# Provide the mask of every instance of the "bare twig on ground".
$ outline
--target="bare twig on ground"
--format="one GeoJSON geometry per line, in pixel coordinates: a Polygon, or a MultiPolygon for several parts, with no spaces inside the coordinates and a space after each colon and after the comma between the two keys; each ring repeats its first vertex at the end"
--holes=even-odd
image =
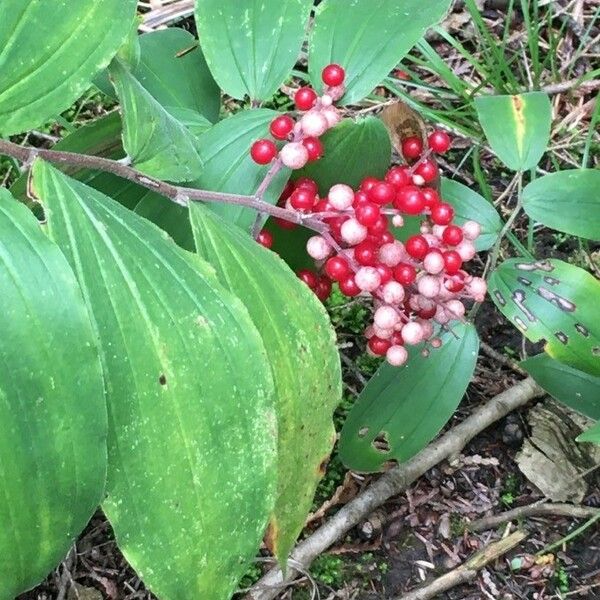
{"type": "Polygon", "coordinates": [[[529,505],[520,507],[492,516],[479,519],[467,525],[468,530],[474,532],[479,532],[492,529],[507,522],[533,516],[565,516],[575,518],[589,518],[600,514],[600,508],[562,503],[539,502],[529,505]]]}
{"type": "Polygon", "coordinates": [[[429,600],[437,597],[441,593],[461,584],[469,582],[476,578],[479,570],[501,557],[515,547],[527,537],[527,532],[517,531],[507,537],[492,543],[474,556],[458,567],[436,579],[430,584],[402,596],[397,600],[429,600]]]}
{"type": "Polygon", "coordinates": [[[520,367],[517,362],[505,356],[486,343],[482,341],[480,343],[481,350],[487,355],[506,367],[512,370],[516,373],[522,376],[528,376],[527,372],[520,367]]]}
{"type": "Polygon", "coordinates": [[[284,587],[296,577],[299,571],[293,565],[299,564],[306,568],[323,552],[360,521],[391,497],[401,492],[427,471],[442,461],[461,452],[468,442],[490,425],[531,400],[545,393],[532,378],[527,378],[495,397],[479,408],[469,417],[427,447],[409,461],[395,467],[383,475],[354,499],[343,507],[334,516],[307,538],[297,545],[288,564],[285,577],[279,568],[272,569],[256,583],[246,597],[246,600],[271,600],[277,597],[284,587]]]}

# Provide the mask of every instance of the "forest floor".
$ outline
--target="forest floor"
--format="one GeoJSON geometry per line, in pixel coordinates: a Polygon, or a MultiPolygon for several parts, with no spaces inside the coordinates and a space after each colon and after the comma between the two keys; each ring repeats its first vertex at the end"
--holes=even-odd
{"type": "MultiPolygon", "coordinates": [[[[486,194],[505,217],[515,202],[511,194],[503,194],[513,179],[481,143],[481,135],[468,86],[460,90],[426,54],[433,51],[461,80],[492,92],[511,93],[540,87],[551,95],[554,114],[551,147],[540,167],[542,172],[557,166],[598,166],[600,142],[596,131],[600,111],[595,100],[600,84],[600,2],[583,0],[540,2],[539,14],[532,15],[531,3],[475,0],[457,3],[440,29],[398,66],[399,71],[352,113],[377,112],[380,106],[398,97],[411,100],[429,122],[441,121],[459,137],[444,173],[486,194]],[[485,36],[470,10],[476,5],[489,37],[485,36]],[[524,18],[523,6],[536,21],[524,18]]],[[[530,405],[503,419],[474,439],[460,455],[433,468],[401,494],[390,499],[312,565],[310,573],[282,592],[279,598],[373,599],[395,598],[457,566],[479,549],[515,529],[514,522],[472,534],[465,525],[480,518],[537,502],[548,497],[522,474],[516,459],[525,439],[531,439],[530,405]]],[[[521,521],[529,536],[517,548],[481,570],[473,583],[458,586],[436,598],[458,600],[490,598],[509,599],[600,598],[600,520],[565,542],[564,538],[589,522],[565,516],[542,516],[521,521]]],[[[59,568],[41,585],[18,600],[128,600],[153,598],[121,557],[106,519],[98,513],[59,568]]],[[[471,413],[473,409],[522,378],[509,364],[534,350],[488,301],[476,316],[480,338],[498,354],[483,352],[462,404],[448,428],[471,413]]],[[[339,427],[367,377],[377,368],[373,360],[366,357],[359,333],[365,325],[365,309],[334,296],[328,306],[344,347],[344,400],[335,417],[339,427]]],[[[347,472],[334,454],[318,491],[306,536],[378,476],[347,472]]],[[[579,240],[541,230],[531,233],[525,220],[516,224],[518,236],[537,257],[553,256],[579,265],[599,275],[599,246],[581,244],[579,240]]],[[[80,124],[113,108],[96,93],[63,116],[64,121],[32,135],[40,145],[63,135],[63,126],[80,124]]],[[[145,20],[150,28],[167,24],[190,27],[188,0],[164,1],[165,9],[150,12],[145,20]]],[[[586,483],[577,503],[600,508],[599,472],[589,469],[579,478],[586,483]]],[[[241,585],[249,588],[271,564],[266,552],[250,570],[241,585]]],[[[10,165],[0,165],[0,180],[15,177],[10,165]]],[[[483,271],[485,254],[476,259],[475,270],[483,271]]]]}

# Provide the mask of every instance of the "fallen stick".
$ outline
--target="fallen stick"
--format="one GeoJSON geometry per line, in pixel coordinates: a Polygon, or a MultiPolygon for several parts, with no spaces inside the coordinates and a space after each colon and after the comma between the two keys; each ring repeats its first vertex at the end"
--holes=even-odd
{"type": "Polygon", "coordinates": [[[445,459],[459,453],[471,439],[495,422],[534,398],[543,395],[544,391],[529,377],[496,396],[476,410],[473,414],[432,443],[410,460],[391,469],[370,485],[311,535],[296,546],[287,565],[286,575],[277,567],[266,573],[250,590],[246,596],[246,600],[272,600],[282,591],[286,584],[294,580],[298,573],[298,566],[307,569],[316,558],[375,509],[380,506],[391,497],[400,493],[423,474],[445,459]]]}
{"type": "Polygon", "coordinates": [[[563,516],[575,518],[589,518],[600,514],[600,508],[562,503],[540,502],[529,505],[520,507],[493,516],[481,518],[466,525],[466,530],[473,532],[479,532],[492,529],[509,521],[520,519],[533,516],[563,516]]]}
{"type": "Polygon", "coordinates": [[[429,600],[458,585],[473,581],[477,576],[479,570],[502,556],[515,547],[527,537],[527,532],[517,531],[506,537],[490,544],[458,567],[434,580],[432,583],[401,596],[396,600],[429,600]]]}

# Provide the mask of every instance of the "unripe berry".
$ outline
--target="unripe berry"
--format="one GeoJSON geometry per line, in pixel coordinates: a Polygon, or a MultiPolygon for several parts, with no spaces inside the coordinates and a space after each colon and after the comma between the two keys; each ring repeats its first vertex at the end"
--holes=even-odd
{"type": "Polygon", "coordinates": [[[289,135],[293,130],[295,123],[293,119],[288,115],[281,115],[275,118],[274,118],[270,125],[270,132],[273,137],[277,139],[283,140],[287,139],[289,135]]]}
{"type": "Polygon", "coordinates": [[[319,159],[323,156],[324,152],[324,148],[322,142],[318,139],[314,137],[307,137],[302,140],[302,144],[306,149],[308,153],[308,161],[311,162],[319,159]]]}
{"type": "Polygon", "coordinates": [[[350,218],[343,223],[340,231],[342,239],[349,245],[354,246],[365,240],[368,232],[366,227],[354,218],[350,218]]]}
{"type": "Polygon", "coordinates": [[[381,276],[375,267],[362,267],[356,272],[355,279],[357,285],[362,291],[371,292],[375,291],[381,285],[381,276]]]}
{"type": "Polygon", "coordinates": [[[440,348],[442,345],[442,340],[439,338],[435,338],[431,340],[431,346],[436,349],[440,348]]]}
{"type": "Polygon", "coordinates": [[[357,198],[360,192],[355,194],[354,204],[355,206],[355,215],[358,222],[367,227],[373,226],[377,221],[381,213],[378,205],[367,201],[367,202],[361,204],[357,204],[357,198]]]}
{"type": "Polygon", "coordinates": [[[417,288],[420,294],[427,298],[434,298],[439,294],[440,290],[440,282],[438,278],[431,275],[427,275],[420,277],[417,283],[417,288]]]}
{"type": "Polygon", "coordinates": [[[375,266],[380,275],[381,285],[385,284],[391,280],[393,276],[393,272],[391,268],[386,265],[380,263],[375,266]]]}
{"type": "Polygon", "coordinates": [[[411,345],[415,345],[419,343],[423,340],[423,330],[420,324],[416,322],[410,322],[405,324],[401,331],[402,337],[405,343],[411,345]]]}
{"type": "Polygon", "coordinates": [[[357,285],[354,276],[350,275],[344,279],[339,282],[339,288],[342,293],[346,296],[351,297],[357,296],[361,291],[357,285]]]}
{"type": "Polygon", "coordinates": [[[337,64],[333,63],[328,65],[323,69],[322,74],[322,79],[324,83],[328,86],[338,86],[344,83],[345,76],[345,72],[343,68],[337,64]]]}
{"type": "Polygon", "coordinates": [[[448,315],[454,320],[460,320],[464,317],[465,311],[465,307],[460,300],[452,299],[445,303],[445,308],[448,315]]]}
{"type": "Polygon", "coordinates": [[[377,181],[368,191],[369,200],[377,204],[382,205],[390,203],[395,199],[396,191],[393,185],[387,182],[377,181]]]}
{"type": "Polygon", "coordinates": [[[415,268],[411,265],[407,263],[401,263],[395,267],[394,272],[394,278],[401,284],[406,286],[412,284],[416,279],[416,272],[415,268]]]}
{"type": "Polygon", "coordinates": [[[332,249],[329,243],[321,236],[314,236],[308,239],[306,247],[307,248],[307,252],[313,259],[318,260],[323,260],[328,257],[332,249]]]}
{"type": "Polygon", "coordinates": [[[435,321],[440,324],[443,325],[447,324],[451,319],[451,317],[446,310],[442,305],[437,305],[436,312],[434,318],[435,321]]]}
{"type": "Polygon", "coordinates": [[[303,115],[300,122],[304,133],[306,136],[319,137],[328,129],[328,123],[326,118],[320,111],[312,110],[303,115]]]}
{"type": "Polygon", "coordinates": [[[256,239],[258,243],[267,248],[271,248],[273,244],[273,236],[271,232],[263,228],[259,233],[256,239]]]}
{"type": "Polygon", "coordinates": [[[326,119],[328,123],[328,128],[332,128],[340,122],[342,118],[337,108],[333,106],[327,106],[320,111],[326,119]]]}
{"type": "Polygon", "coordinates": [[[445,131],[441,130],[436,130],[429,135],[428,142],[429,146],[433,152],[440,154],[447,152],[451,145],[451,140],[449,135],[445,131]]]}
{"type": "Polygon", "coordinates": [[[429,273],[433,275],[437,275],[443,271],[445,266],[444,259],[442,255],[439,251],[432,251],[427,254],[423,260],[423,266],[425,270],[429,273]]]}
{"type": "Polygon", "coordinates": [[[375,266],[378,258],[378,249],[371,241],[363,241],[354,248],[354,257],[357,263],[364,266],[375,266]]]}
{"type": "Polygon", "coordinates": [[[454,246],[458,245],[463,239],[463,230],[459,226],[453,225],[448,225],[444,230],[441,237],[444,242],[449,245],[454,246]]]}
{"type": "Polygon", "coordinates": [[[445,271],[450,275],[457,273],[460,269],[462,265],[462,259],[459,253],[455,251],[448,251],[443,253],[444,265],[445,271]]]}
{"type": "Polygon", "coordinates": [[[487,291],[487,285],[485,280],[479,277],[475,277],[468,283],[468,290],[476,302],[483,302],[485,298],[487,291]]]}
{"type": "Polygon", "coordinates": [[[464,240],[455,247],[456,251],[461,258],[463,262],[467,262],[471,260],[475,256],[476,252],[475,248],[472,242],[468,240],[464,240]]]}
{"type": "Polygon", "coordinates": [[[329,258],[325,264],[325,271],[331,279],[338,282],[348,277],[351,272],[347,260],[340,256],[336,256],[329,258]]]}
{"type": "Polygon", "coordinates": [[[421,235],[415,235],[410,237],[409,237],[405,244],[406,250],[411,257],[418,259],[423,259],[429,250],[429,245],[425,237],[421,235]]]}
{"type": "Polygon", "coordinates": [[[481,228],[480,224],[474,221],[468,221],[463,224],[462,228],[464,235],[464,237],[470,240],[474,240],[479,237],[481,232],[481,228]]]}
{"type": "Polygon", "coordinates": [[[404,347],[400,345],[392,345],[388,349],[386,353],[386,359],[389,364],[397,367],[401,366],[407,362],[408,358],[408,353],[404,347]]]}
{"type": "Polygon", "coordinates": [[[393,226],[398,228],[404,226],[404,218],[400,215],[394,215],[392,219],[392,222],[393,226]]]}
{"type": "Polygon", "coordinates": [[[383,300],[389,304],[393,304],[397,305],[404,300],[405,294],[404,288],[401,284],[396,281],[389,281],[383,286],[382,291],[383,300]]]}
{"type": "Polygon", "coordinates": [[[317,100],[317,95],[315,90],[307,86],[306,87],[302,87],[297,90],[294,96],[294,101],[297,109],[303,111],[307,111],[311,109],[315,104],[317,100]]]}
{"type": "Polygon", "coordinates": [[[313,208],[314,203],[316,198],[313,192],[307,189],[299,187],[295,190],[290,197],[289,202],[292,207],[297,210],[301,210],[308,211],[313,208]]]}
{"type": "Polygon", "coordinates": [[[394,328],[382,328],[373,323],[373,331],[374,335],[382,339],[390,340],[390,343],[392,337],[394,333],[394,328]]]}
{"type": "Polygon", "coordinates": [[[386,354],[391,345],[389,340],[382,339],[376,336],[372,336],[368,342],[368,347],[374,355],[378,356],[382,356],[386,354]]]}
{"type": "Polygon", "coordinates": [[[400,318],[397,312],[392,306],[385,305],[380,307],[375,311],[373,320],[376,326],[382,329],[391,329],[393,334],[393,329],[400,319],[400,318]]]}
{"type": "Polygon", "coordinates": [[[314,289],[316,288],[318,281],[318,276],[312,271],[306,269],[297,271],[297,275],[309,288],[314,289]]]}
{"type": "Polygon", "coordinates": [[[384,264],[390,267],[395,267],[407,255],[401,242],[395,241],[394,242],[383,244],[379,250],[379,260],[384,264]]]}
{"type": "Polygon", "coordinates": [[[309,158],[309,153],[302,143],[298,142],[291,142],[284,145],[280,152],[280,159],[285,166],[291,169],[299,169],[305,166],[309,158]]]}
{"type": "Polygon", "coordinates": [[[328,201],[334,209],[341,211],[346,210],[352,206],[354,198],[354,192],[350,186],[343,184],[336,184],[330,188],[328,195],[328,201]]]}
{"type": "MultiPolygon", "coordinates": [[[[420,325],[422,329],[422,339],[425,340],[429,339],[433,334],[433,326],[430,320],[419,320],[418,322],[420,325]]],[[[434,311],[435,313],[435,308],[434,311]]]]}
{"type": "Polygon", "coordinates": [[[450,204],[444,203],[440,203],[433,206],[431,210],[431,219],[434,224],[441,225],[448,225],[452,220],[454,216],[454,210],[450,204]]]}
{"type": "Polygon", "coordinates": [[[331,97],[332,101],[336,101],[340,99],[344,95],[345,91],[345,86],[343,85],[340,85],[331,87],[327,90],[329,96],[331,97]]]}
{"type": "Polygon", "coordinates": [[[272,140],[262,139],[253,143],[250,151],[251,157],[257,164],[265,165],[271,162],[277,154],[277,148],[275,144],[272,140]]]}
{"type": "Polygon", "coordinates": [[[418,158],[422,154],[423,150],[423,144],[420,138],[415,136],[407,138],[403,140],[401,145],[402,153],[403,157],[408,160],[413,160],[418,158]]]}

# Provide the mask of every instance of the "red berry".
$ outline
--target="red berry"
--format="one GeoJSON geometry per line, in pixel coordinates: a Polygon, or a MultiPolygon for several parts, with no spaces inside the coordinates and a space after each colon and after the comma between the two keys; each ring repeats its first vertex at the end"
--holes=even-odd
{"type": "Polygon", "coordinates": [[[287,220],[280,217],[274,217],[274,222],[282,229],[288,230],[292,230],[299,226],[295,223],[287,220]]]}
{"type": "Polygon", "coordinates": [[[332,210],[332,208],[327,199],[321,199],[316,202],[316,203],[313,208],[313,212],[328,212],[332,210]]]}
{"type": "Polygon", "coordinates": [[[297,272],[297,276],[310,288],[313,289],[317,287],[318,281],[318,276],[313,271],[304,269],[297,272]]]}
{"type": "Polygon", "coordinates": [[[467,274],[463,271],[458,271],[452,278],[445,281],[445,287],[450,291],[454,293],[460,292],[465,286],[464,279],[467,274]]]}
{"type": "Polygon", "coordinates": [[[380,209],[378,205],[373,203],[367,202],[358,205],[355,209],[355,215],[358,222],[367,227],[373,226],[377,221],[380,215],[380,209]]]}
{"type": "Polygon", "coordinates": [[[428,143],[431,150],[437,153],[442,154],[448,151],[451,145],[451,140],[449,135],[445,131],[441,130],[436,130],[431,133],[428,139],[428,143]]]}
{"type": "Polygon", "coordinates": [[[365,177],[362,181],[360,185],[360,190],[367,192],[369,192],[372,187],[378,183],[379,183],[379,180],[373,177],[365,177]]]}
{"type": "Polygon", "coordinates": [[[459,244],[463,239],[463,232],[461,227],[454,225],[448,225],[443,232],[442,237],[443,242],[448,245],[455,246],[459,244]]]}
{"type": "Polygon", "coordinates": [[[403,139],[401,147],[402,154],[405,159],[411,160],[416,159],[422,155],[423,149],[423,144],[420,138],[415,136],[414,136],[403,139]]]}
{"type": "Polygon", "coordinates": [[[345,71],[340,65],[336,64],[329,64],[323,69],[322,74],[322,79],[325,84],[332,87],[338,86],[343,84],[345,77],[345,71]]]}
{"type": "Polygon", "coordinates": [[[263,246],[267,248],[271,248],[273,244],[273,236],[271,232],[265,229],[262,229],[257,236],[256,241],[263,246]]]}
{"type": "Polygon", "coordinates": [[[403,187],[411,183],[412,179],[408,168],[404,166],[394,166],[386,173],[385,180],[398,188],[403,187]]]}
{"type": "Polygon", "coordinates": [[[457,273],[460,269],[462,265],[462,260],[458,252],[452,250],[452,251],[443,252],[444,266],[446,273],[451,275],[457,273]]]}
{"type": "Polygon", "coordinates": [[[331,281],[326,277],[320,277],[317,284],[315,288],[315,293],[321,301],[325,301],[329,297],[331,293],[332,287],[331,281]]]}
{"type": "Polygon", "coordinates": [[[311,87],[305,86],[307,87],[302,87],[297,90],[294,96],[294,101],[297,109],[303,111],[307,111],[311,109],[315,104],[317,100],[317,95],[315,91],[311,87]]]}
{"type": "Polygon", "coordinates": [[[346,296],[351,297],[357,296],[361,291],[358,287],[356,283],[355,279],[353,275],[352,275],[344,279],[339,282],[339,288],[342,293],[346,296]]]}
{"type": "Polygon", "coordinates": [[[425,199],[423,194],[417,186],[405,186],[398,192],[394,201],[394,206],[404,213],[411,215],[417,215],[421,213],[425,207],[425,199]]]}
{"type": "Polygon", "coordinates": [[[404,80],[410,80],[410,76],[406,71],[399,69],[398,69],[394,71],[394,75],[399,79],[404,80]]]}
{"type": "Polygon", "coordinates": [[[407,263],[399,263],[394,269],[393,275],[396,280],[403,285],[409,285],[413,283],[416,279],[416,272],[415,268],[411,265],[407,263]]]}
{"type": "Polygon", "coordinates": [[[391,344],[394,345],[403,345],[404,341],[402,337],[401,332],[397,331],[395,331],[390,339],[391,344]]]}
{"type": "Polygon", "coordinates": [[[433,307],[429,309],[422,309],[416,313],[422,319],[429,319],[433,318],[436,313],[436,306],[433,307]]]}
{"type": "Polygon", "coordinates": [[[390,203],[395,199],[396,191],[393,185],[385,181],[381,182],[379,181],[368,190],[369,199],[374,203],[382,205],[390,203]]]}
{"type": "Polygon", "coordinates": [[[262,165],[270,163],[274,159],[278,152],[275,144],[272,140],[262,139],[253,143],[250,153],[253,160],[257,163],[262,165]]]}
{"type": "Polygon", "coordinates": [[[272,120],[270,127],[270,132],[273,137],[280,140],[285,140],[288,136],[293,130],[295,124],[293,119],[288,115],[280,115],[272,120]]]}
{"type": "Polygon", "coordinates": [[[391,280],[393,276],[393,272],[391,268],[384,264],[376,264],[376,268],[380,275],[381,279],[381,285],[385,284],[391,280]]]}
{"type": "Polygon", "coordinates": [[[299,177],[294,183],[296,188],[300,188],[308,190],[312,192],[316,196],[318,193],[318,188],[317,184],[313,179],[306,177],[299,177]]]}
{"type": "Polygon", "coordinates": [[[354,195],[353,205],[356,209],[359,205],[369,203],[368,193],[363,190],[359,189],[354,195]]]}
{"type": "Polygon", "coordinates": [[[295,188],[295,183],[288,180],[278,200],[277,204],[283,206],[284,206],[286,201],[291,195],[295,188]]]}
{"type": "Polygon", "coordinates": [[[422,193],[424,198],[426,207],[430,208],[442,201],[439,196],[439,195],[435,189],[427,187],[421,188],[422,193]]]}
{"type": "Polygon", "coordinates": [[[351,272],[349,265],[346,259],[340,256],[336,256],[329,258],[325,264],[325,271],[330,278],[335,281],[341,281],[347,278],[351,272]]]}
{"type": "Polygon", "coordinates": [[[363,241],[354,247],[354,257],[357,263],[363,266],[375,266],[378,258],[378,249],[374,243],[367,241],[363,241]]]}
{"type": "Polygon", "coordinates": [[[431,210],[431,219],[434,224],[441,225],[448,225],[452,220],[454,216],[454,210],[450,204],[444,203],[440,203],[433,206],[431,210]]]}
{"type": "Polygon", "coordinates": [[[381,356],[385,355],[391,344],[390,340],[382,339],[376,336],[372,336],[368,341],[368,345],[372,353],[376,355],[381,356]]]}
{"type": "Polygon", "coordinates": [[[388,221],[385,215],[381,214],[376,221],[372,226],[368,227],[369,234],[376,236],[380,236],[387,231],[388,227],[388,221]]]}
{"type": "Polygon", "coordinates": [[[324,148],[322,142],[318,138],[312,137],[307,137],[302,140],[302,143],[308,152],[308,160],[312,162],[319,159],[323,156],[324,152],[324,148]]]}
{"type": "Polygon", "coordinates": [[[380,238],[380,242],[381,244],[390,243],[394,241],[395,239],[394,235],[389,231],[385,231],[381,234],[380,238]]]}
{"type": "Polygon", "coordinates": [[[429,245],[426,239],[421,235],[415,235],[410,237],[409,237],[405,244],[406,250],[411,257],[418,259],[423,259],[429,250],[429,245]]]}
{"type": "Polygon", "coordinates": [[[290,198],[290,203],[293,208],[297,210],[303,210],[307,211],[313,208],[315,201],[315,194],[311,191],[307,189],[301,188],[297,188],[292,194],[290,198]]]}
{"type": "Polygon", "coordinates": [[[436,163],[432,160],[426,159],[419,164],[416,170],[416,174],[421,176],[426,182],[430,182],[435,180],[438,176],[439,170],[436,163]]]}

